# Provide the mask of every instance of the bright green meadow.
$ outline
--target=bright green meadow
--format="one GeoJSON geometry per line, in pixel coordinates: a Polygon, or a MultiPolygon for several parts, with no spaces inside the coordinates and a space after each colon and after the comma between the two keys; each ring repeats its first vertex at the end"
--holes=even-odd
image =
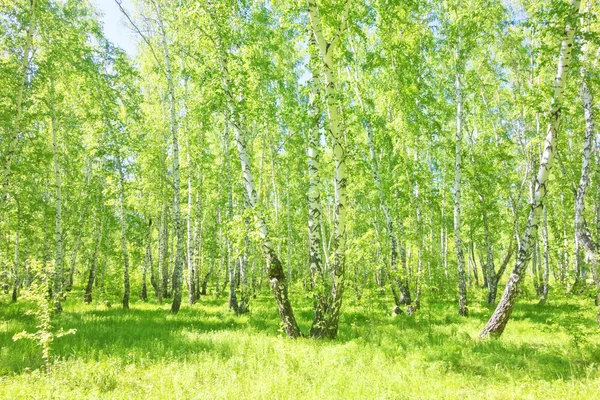
{"type": "MultiPolygon", "coordinates": [[[[349,297],[344,309],[339,337],[336,341],[290,340],[280,331],[279,320],[272,298],[266,294],[253,301],[251,314],[237,317],[227,309],[226,298],[203,297],[197,305],[183,307],[177,316],[169,315],[169,305],[136,302],[128,312],[115,305],[108,309],[100,300],[86,307],[81,301],[81,293],[73,292],[65,304],[65,311],[54,320],[57,327],[76,328],[78,333],[57,339],[53,344],[54,365],[49,373],[44,372],[39,348],[29,340],[12,341],[13,334],[23,330],[35,331],[34,317],[25,316],[26,302],[13,304],[3,295],[0,306],[0,399],[176,399],[303,398],[429,399],[597,399],[600,393],[600,336],[589,300],[567,297],[555,298],[544,306],[538,306],[534,300],[521,299],[501,340],[479,340],[478,333],[491,313],[482,300],[471,304],[469,318],[457,317],[455,304],[451,300],[429,299],[418,314],[391,317],[385,295],[367,291],[360,302],[349,297]]],[[[310,300],[294,296],[303,330],[308,331],[312,314],[310,300]]]]}

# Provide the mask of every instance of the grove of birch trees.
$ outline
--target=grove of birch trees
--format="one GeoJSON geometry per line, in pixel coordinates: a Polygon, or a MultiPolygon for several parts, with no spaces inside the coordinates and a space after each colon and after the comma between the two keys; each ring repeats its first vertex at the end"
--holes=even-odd
{"type": "Polygon", "coordinates": [[[481,328],[481,337],[502,335],[521,296],[537,296],[542,309],[561,292],[584,298],[591,308],[600,306],[600,137],[594,118],[599,109],[600,3],[596,0],[517,1],[261,0],[114,0],[138,48],[129,55],[105,37],[98,12],[88,0],[0,0],[0,283],[15,303],[35,280],[50,278],[49,299],[58,314],[66,297],[130,308],[140,301],[171,304],[171,314],[203,302],[205,296],[221,296],[234,314],[252,313],[254,298],[269,292],[286,336],[336,339],[346,300],[376,288],[398,319],[426,311],[429,303],[443,297],[454,302],[457,314],[468,319],[470,305],[482,297],[489,307],[489,322],[481,328]],[[310,328],[298,324],[297,300],[310,297],[314,314],[310,328]]]}

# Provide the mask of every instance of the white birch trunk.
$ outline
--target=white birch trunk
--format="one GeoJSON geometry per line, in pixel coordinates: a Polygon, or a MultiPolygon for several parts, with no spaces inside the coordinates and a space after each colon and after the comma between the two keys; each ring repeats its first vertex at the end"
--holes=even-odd
{"type": "Polygon", "coordinates": [[[319,147],[319,131],[321,116],[319,104],[321,96],[321,79],[313,53],[316,43],[313,35],[310,35],[309,44],[311,53],[312,85],[310,100],[311,117],[313,121],[309,129],[307,154],[308,158],[308,226],[309,248],[309,266],[312,282],[312,289],[315,295],[314,306],[314,316],[310,336],[316,338],[323,337],[325,330],[325,315],[327,307],[326,300],[327,283],[324,276],[322,254],[322,230],[321,191],[319,161],[320,156],[319,147]]]}
{"type": "MultiPolygon", "coordinates": [[[[347,183],[346,168],[346,153],[343,133],[341,128],[339,95],[337,87],[338,83],[335,74],[335,68],[333,62],[333,53],[342,30],[338,31],[331,42],[327,41],[324,36],[316,2],[312,0],[307,1],[309,15],[315,38],[319,49],[323,64],[326,87],[326,100],[328,115],[328,132],[332,140],[334,169],[334,200],[335,204],[334,227],[334,259],[332,271],[333,279],[327,325],[327,336],[334,339],[337,335],[338,324],[344,286],[345,268],[346,231],[346,209],[347,205],[346,192],[347,183]]],[[[347,3],[342,21],[343,25],[349,10],[349,3],[347,3]]]]}
{"type": "Polygon", "coordinates": [[[289,300],[288,289],[285,272],[269,237],[269,229],[260,210],[256,208],[258,199],[246,143],[246,137],[236,105],[237,102],[232,93],[232,81],[229,74],[226,53],[219,42],[219,57],[220,65],[223,76],[223,88],[227,97],[229,112],[234,126],[235,138],[243,176],[243,185],[246,190],[248,206],[254,210],[255,226],[261,238],[263,253],[267,262],[268,276],[287,337],[296,338],[301,336],[301,332],[296,320],[289,300]]]}
{"type": "MultiPolygon", "coordinates": [[[[583,47],[584,63],[580,70],[582,81],[581,96],[583,105],[585,121],[585,134],[581,174],[580,182],[577,191],[575,203],[575,226],[576,236],[579,244],[583,246],[589,259],[590,265],[596,286],[596,305],[600,305],[600,283],[598,280],[598,261],[600,248],[593,238],[587,226],[584,213],[585,209],[585,198],[590,178],[590,172],[596,132],[593,110],[594,105],[592,96],[589,86],[589,79],[585,63],[585,58],[587,51],[587,42],[583,47]]],[[[589,11],[590,4],[587,2],[586,11],[589,11]]],[[[600,311],[598,314],[598,322],[600,325],[600,311]]],[[[578,279],[581,271],[577,271],[578,275],[578,279]]]]}
{"type": "Polygon", "coordinates": [[[121,158],[118,153],[116,156],[119,179],[119,215],[121,227],[121,247],[123,259],[123,264],[124,268],[123,272],[124,282],[123,280],[124,287],[124,291],[122,304],[124,309],[129,309],[130,290],[129,267],[129,257],[127,243],[127,234],[126,236],[127,229],[124,203],[125,189],[125,178],[121,158]]]}
{"type": "Polygon", "coordinates": [[[167,44],[166,34],[158,3],[154,2],[161,34],[169,96],[170,108],[170,127],[173,150],[173,175],[174,201],[173,205],[176,240],[176,249],[172,283],[173,297],[173,302],[171,308],[171,313],[175,314],[180,310],[182,296],[183,276],[183,265],[184,260],[183,247],[184,242],[180,206],[179,150],[176,111],[175,89],[170,64],[170,57],[167,44]]]}
{"type": "MultiPolygon", "coordinates": [[[[462,109],[463,105],[460,72],[456,72],[456,101],[457,107],[456,120],[455,167],[454,198],[454,239],[457,257],[458,273],[458,286],[459,308],[459,315],[468,317],[466,278],[464,255],[461,233],[461,223],[460,219],[461,209],[460,201],[461,189],[461,153],[462,131],[462,109]]],[[[457,57],[460,57],[459,52],[457,52],[457,57]]],[[[462,62],[457,59],[457,63],[462,62]]]]}
{"type": "Polygon", "coordinates": [[[55,262],[55,275],[53,295],[54,295],[54,306],[57,312],[62,312],[62,307],[60,301],[61,297],[63,277],[64,247],[64,240],[62,226],[62,205],[61,182],[61,173],[59,163],[57,128],[58,121],[57,120],[55,106],[55,98],[54,77],[50,78],[50,106],[51,120],[52,140],[53,164],[55,183],[55,262]]]}
{"type": "MultiPolygon", "coordinates": [[[[553,101],[549,115],[550,120],[546,137],[544,149],[535,183],[534,201],[531,205],[528,219],[522,239],[515,266],[510,276],[501,299],[495,311],[481,333],[481,337],[494,336],[501,336],[512,312],[517,297],[519,284],[523,278],[537,232],[538,225],[543,206],[543,201],[547,193],[546,185],[549,177],[556,150],[556,144],[560,126],[563,96],[566,83],[568,69],[571,59],[575,27],[567,23],[561,47],[554,87],[553,101]]],[[[579,12],[580,0],[571,0],[571,14],[575,15],[579,12]]]]}

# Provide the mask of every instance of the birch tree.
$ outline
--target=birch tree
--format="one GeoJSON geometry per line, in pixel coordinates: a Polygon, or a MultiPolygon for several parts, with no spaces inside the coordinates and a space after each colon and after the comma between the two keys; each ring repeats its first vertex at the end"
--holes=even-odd
{"type": "Polygon", "coordinates": [[[561,45],[556,76],[554,83],[554,90],[551,109],[548,116],[549,122],[544,145],[544,149],[535,181],[535,188],[533,201],[531,205],[527,222],[521,241],[521,245],[518,252],[516,264],[510,276],[500,301],[493,314],[481,333],[482,337],[494,336],[498,337],[502,334],[510,317],[517,298],[519,286],[524,276],[537,232],[540,217],[542,212],[544,199],[548,191],[546,186],[556,153],[556,142],[560,127],[563,98],[568,70],[571,60],[573,43],[575,32],[575,25],[571,22],[579,11],[580,0],[572,0],[569,20],[566,24],[564,35],[561,45]]]}
{"type": "Polygon", "coordinates": [[[339,94],[337,88],[338,83],[336,75],[333,54],[340,40],[348,17],[349,3],[345,6],[340,27],[331,41],[326,41],[317,4],[314,0],[308,0],[307,3],[309,16],[314,36],[318,46],[325,78],[325,100],[328,118],[328,126],[327,131],[332,141],[334,169],[334,225],[333,229],[334,257],[332,269],[333,279],[327,313],[323,322],[325,329],[324,337],[333,338],[337,336],[339,316],[341,309],[345,275],[346,228],[347,199],[346,194],[347,181],[346,168],[346,159],[345,139],[342,129],[340,110],[339,94]]]}

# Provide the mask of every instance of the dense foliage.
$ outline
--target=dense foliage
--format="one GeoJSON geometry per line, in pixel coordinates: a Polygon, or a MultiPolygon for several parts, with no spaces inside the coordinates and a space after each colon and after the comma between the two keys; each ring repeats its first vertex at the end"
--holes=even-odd
{"type": "Polygon", "coordinates": [[[136,54],[127,54],[105,38],[97,11],[88,0],[0,0],[0,285],[19,304],[22,291],[37,290],[37,301],[29,306],[39,310],[40,281],[47,285],[46,299],[58,315],[66,299],[129,309],[132,303],[151,314],[156,307],[139,303],[170,304],[172,315],[228,294],[227,306],[237,315],[271,307],[279,312],[282,332],[291,337],[333,338],[349,330],[345,304],[370,304],[363,299],[374,298],[399,318],[436,313],[451,303],[464,318],[487,302],[485,318],[478,326],[482,336],[500,336],[519,298],[540,304],[530,309],[532,316],[568,294],[589,316],[600,298],[600,278],[597,270],[600,233],[600,144],[594,124],[600,80],[597,67],[600,51],[597,1],[460,1],[226,0],[216,1],[116,0],[124,21],[139,40],[136,54]],[[306,305],[310,302],[312,323],[307,327],[306,305]],[[268,290],[275,302],[264,301],[268,290]]]}

